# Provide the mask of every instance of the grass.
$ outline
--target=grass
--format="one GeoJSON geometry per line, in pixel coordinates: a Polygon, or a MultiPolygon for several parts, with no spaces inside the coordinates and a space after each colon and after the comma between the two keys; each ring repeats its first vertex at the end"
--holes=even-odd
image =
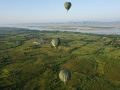
{"type": "Polygon", "coordinates": [[[10,28],[0,28],[0,83],[0,89],[3,90],[58,90],[111,90],[119,90],[120,88],[120,54],[119,43],[111,44],[112,41],[116,42],[116,40],[120,39],[120,35],[105,35],[85,34],[81,33],[63,32],[56,32],[42,31],[22,29],[10,28]],[[39,45],[34,44],[33,42],[37,40],[40,40],[45,37],[50,38],[60,38],[61,42],[60,46],[56,49],[52,46],[51,42],[39,45]],[[66,85],[59,79],[59,73],[61,69],[66,69],[70,71],[72,75],[71,79],[68,81],[66,85]],[[104,37],[107,37],[106,40],[101,39],[104,37]]]}

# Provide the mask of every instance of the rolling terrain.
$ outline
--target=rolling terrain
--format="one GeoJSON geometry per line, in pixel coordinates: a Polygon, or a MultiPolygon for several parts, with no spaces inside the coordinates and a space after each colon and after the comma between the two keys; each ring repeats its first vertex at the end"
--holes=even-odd
{"type": "Polygon", "coordinates": [[[120,35],[104,35],[90,34],[71,32],[48,31],[28,30],[29,29],[15,28],[10,28],[0,27],[0,90],[120,90],[120,39],[120,35]],[[66,69],[70,71],[72,76],[66,85],[59,79],[59,73],[61,69],[66,69]],[[52,46],[51,41],[54,38],[60,38],[61,44],[60,42],[60,46],[56,49],[52,46]],[[39,41],[39,43],[33,43],[36,42],[39,41]]]}

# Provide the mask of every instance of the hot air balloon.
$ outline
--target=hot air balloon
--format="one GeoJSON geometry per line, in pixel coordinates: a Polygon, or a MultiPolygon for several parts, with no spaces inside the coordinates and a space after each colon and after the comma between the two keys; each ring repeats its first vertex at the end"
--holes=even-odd
{"type": "Polygon", "coordinates": [[[71,77],[71,73],[67,70],[61,70],[59,74],[59,78],[62,79],[60,80],[64,82],[65,85],[66,83],[71,77]]]}
{"type": "Polygon", "coordinates": [[[70,3],[72,2],[66,2],[65,1],[64,6],[68,12],[68,10],[69,10],[72,4],[70,3]]]}
{"type": "Polygon", "coordinates": [[[56,49],[60,44],[60,39],[58,38],[54,39],[52,39],[52,44],[56,49]]]}

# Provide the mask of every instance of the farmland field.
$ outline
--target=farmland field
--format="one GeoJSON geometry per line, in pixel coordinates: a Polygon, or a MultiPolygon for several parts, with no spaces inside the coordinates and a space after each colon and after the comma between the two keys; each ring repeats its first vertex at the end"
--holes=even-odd
{"type": "Polygon", "coordinates": [[[49,31],[45,31],[31,30],[19,28],[13,28],[1,27],[0,30],[0,90],[120,90],[120,35],[103,35],[79,33],[69,32],[49,31]],[[70,71],[71,73],[71,77],[69,81],[68,81],[66,85],[59,79],[59,73],[61,69],[66,69],[70,71]],[[52,46],[51,41],[54,38],[60,38],[61,44],[60,42],[60,46],[56,49],[52,46]],[[36,44],[37,41],[42,41],[42,43],[36,44]]]}

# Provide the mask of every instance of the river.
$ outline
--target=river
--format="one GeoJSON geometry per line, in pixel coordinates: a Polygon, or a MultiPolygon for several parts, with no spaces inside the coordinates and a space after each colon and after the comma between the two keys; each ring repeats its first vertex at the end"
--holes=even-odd
{"type": "Polygon", "coordinates": [[[120,30],[78,30],[80,29],[72,30],[55,30],[47,29],[43,29],[34,27],[22,26],[18,26],[20,25],[16,26],[4,26],[7,27],[11,27],[20,28],[24,28],[32,30],[36,30],[45,31],[61,31],[65,32],[63,31],[70,32],[78,32],[85,33],[98,34],[115,34],[120,35],[120,30]]]}
{"type": "Polygon", "coordinates": [[[26,28],[32,30],[37,30],[44,31],[42,30],[49,31],[61,31],[65,32],[63,31],[70,32],[77,32],[86,33],[99,34],[115,34],[120,35],[120,30],[78,30],[80,29],[72,30],[53,30],[43,29],[31,27],[23,27],[21,28],[26,28]]]}

